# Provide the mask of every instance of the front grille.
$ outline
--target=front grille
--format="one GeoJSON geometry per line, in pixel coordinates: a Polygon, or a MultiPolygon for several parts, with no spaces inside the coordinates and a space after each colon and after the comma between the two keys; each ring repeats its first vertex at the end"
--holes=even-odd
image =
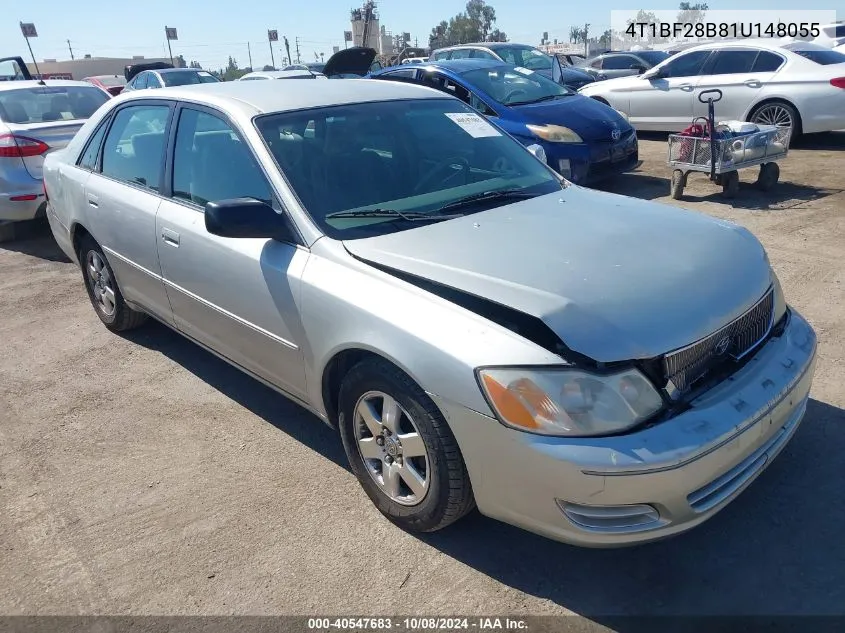
{"type": "Polygon", "coordinates": [[[739,360],[755,348],[769,333],[773,324],[774,310],[774,291],[771,287],[759,302],[742,315],[727,325],[701,340],[664,356],[664,368],[667,379],[680,391],[685,391],[694,383],[703,377],[718,364],[728,359],[739,360]]]}

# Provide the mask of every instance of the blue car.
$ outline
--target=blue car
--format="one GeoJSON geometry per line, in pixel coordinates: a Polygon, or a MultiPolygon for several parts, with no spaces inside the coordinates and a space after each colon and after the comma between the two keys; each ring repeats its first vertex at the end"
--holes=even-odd
{"type": "Polygon", "coordinates": [[[609,106],[578,94],[529,69],[481,59],[461,59],[416,66],[389,67],[370,74],[373,79],[404,81],[426,85],[457,97],[475,108],[525,145],[540,144],[543,148],[549,165],[570,181],[583,185],[593,183],[607,177],[632,170],[640,165],[636,132],[623,115],[609,106]]]}

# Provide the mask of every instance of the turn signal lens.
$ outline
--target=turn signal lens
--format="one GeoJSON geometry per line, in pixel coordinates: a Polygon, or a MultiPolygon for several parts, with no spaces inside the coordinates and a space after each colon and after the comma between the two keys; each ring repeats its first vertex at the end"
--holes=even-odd
{"type": "Polygon", "coordinates": [[[622,431],[638,424],[652,416],[662,408],[662,399],[649,381],[638,370],[630,369],[607,375],[593,374],[585,371],[565,368],[543,369],[499,368],[479,370],[480,381],[488,401],[502,423],[513,428],[549,435],[582,436],[600,435],[622,431]]]}

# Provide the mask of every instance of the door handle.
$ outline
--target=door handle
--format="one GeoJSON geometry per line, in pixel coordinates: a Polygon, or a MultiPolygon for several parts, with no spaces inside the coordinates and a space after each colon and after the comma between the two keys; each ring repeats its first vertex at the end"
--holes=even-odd
{"type": "Polygon", "coordinates": [[[87,198],[89,206],[96,208],[98,207],[98,197],[94,195],[88,193],[87,198]]]}
{"type": "Polygon", "coordinates": [[[162,238],[164,242],[173,246],[178,247],[180,242],[180,236],[178,233],[166,228],[162,228],[162,238]]]}
{"type": "Polygon", "coordinates": [[[680,84],[679,87],[681,90],[688,91],[692,91],[693,87],[692,84],[686,83],[682,84],[680,84]]]}
{"type": "Polygon", "coordinates": [[[755,79],[749,79],[744,81],[744,84],[750,87],[759,87],[761,86],[761,82],[759,80],[755,79]]]}

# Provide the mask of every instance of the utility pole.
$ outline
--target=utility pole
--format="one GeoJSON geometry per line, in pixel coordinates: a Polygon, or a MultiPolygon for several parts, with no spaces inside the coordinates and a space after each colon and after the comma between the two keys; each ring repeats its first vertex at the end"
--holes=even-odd
{"type": "Polygon", "coordinates": [[[299,37],[297,36],[295,40],[296,44],[296,63],[299,64],[301,63],[299,37]]]}
{"type": "Polygon", "coordinates": [[[254,70],[253,68],[253,64],[251,54],[251,49],[250,44],[251,43],[247,42],[248,49],[249,67],[254,70]]]}
{"type": "Polygon", "coordinates": [[[71,60],[74,60],[75,59],[73,51],[71,46],[71,42],[68,38],[67,42],[71,58],[71,60]]]}
{"type": "Polygon", "coordinates": [[[591,24],[587,23],[584,28],[584,36],[585,54],[585,58],[589,57],[588,52],[588,37],[590,25],[591,24]]]}

